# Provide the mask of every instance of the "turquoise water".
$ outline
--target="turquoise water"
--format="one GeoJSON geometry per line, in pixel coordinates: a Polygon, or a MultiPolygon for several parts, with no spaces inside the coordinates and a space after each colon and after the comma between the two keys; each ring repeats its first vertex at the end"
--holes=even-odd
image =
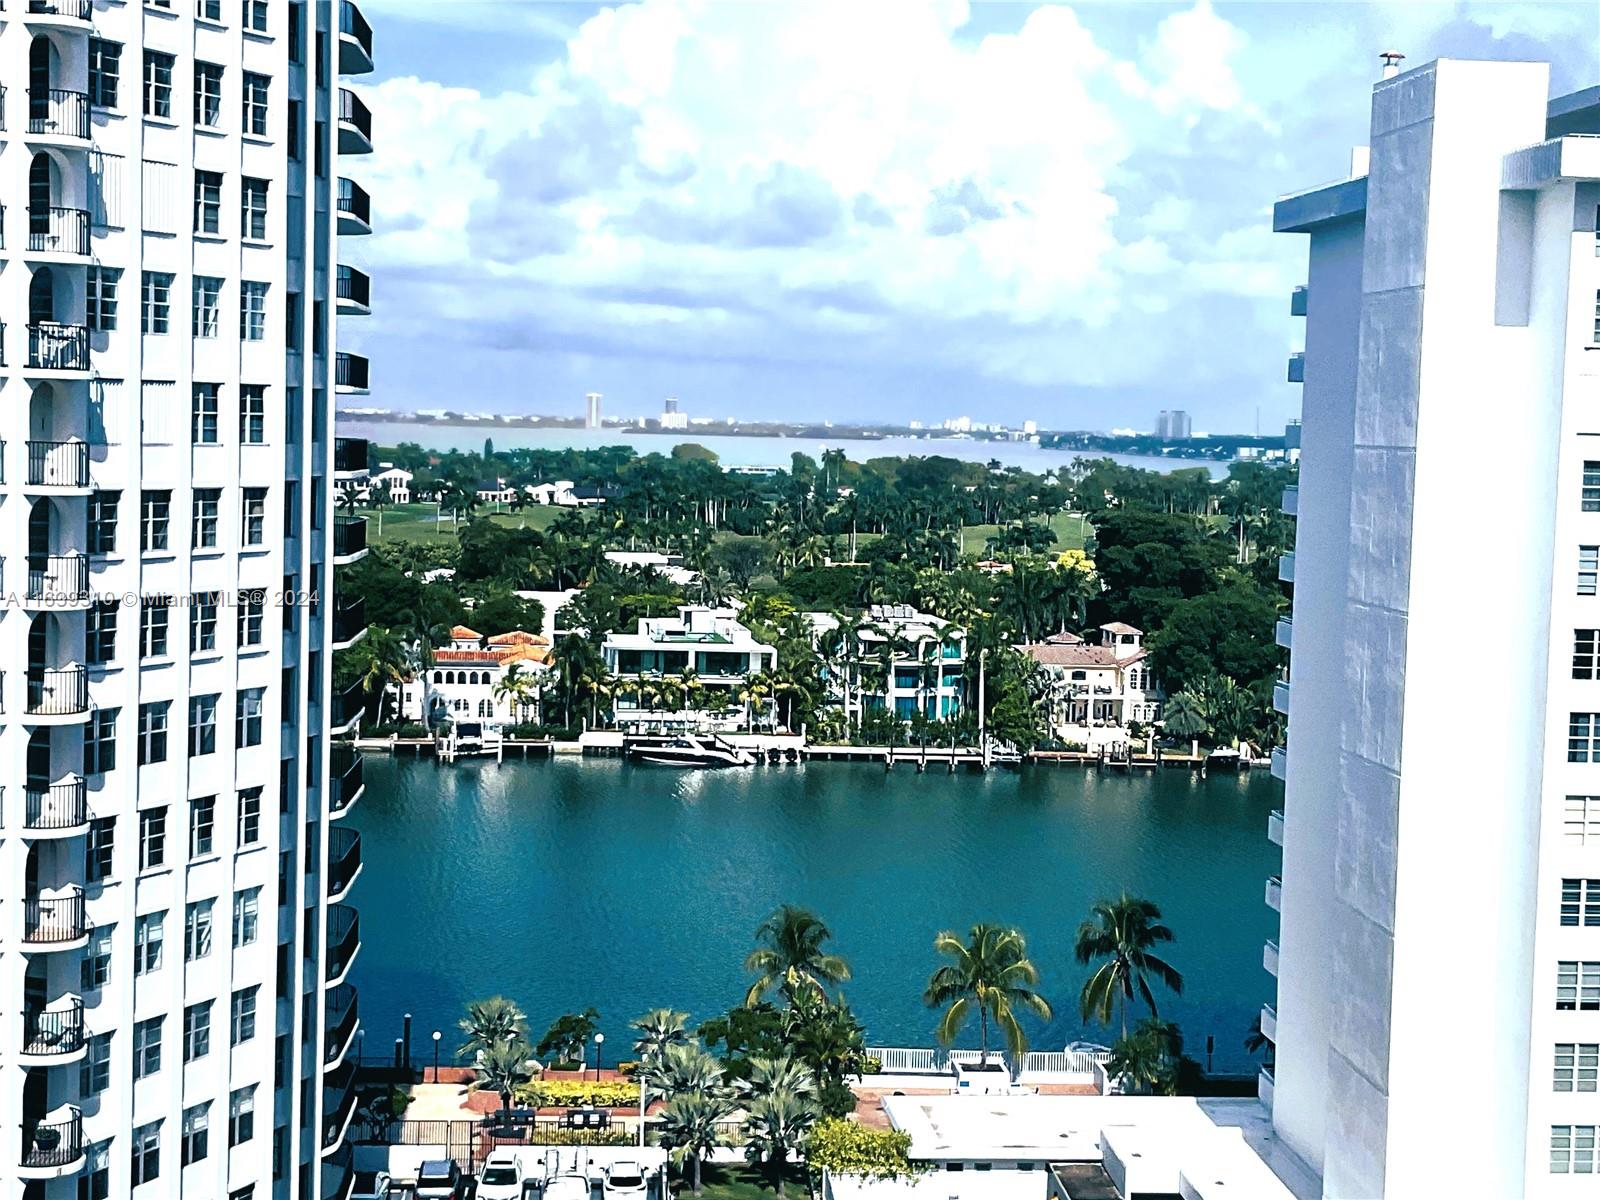
{"type": "Polygon", "coordinates": [[[653,1006],[673,1006],[703,1020],[741,999],[746,981],[741,966],[757,922],[780,901],[808,905],[827,919],[856,976],[844,989],[875,1045],[931,1045],[934,1016],[920,1004],[936,931],[984,920],[1016,924],[1026,933],[1057,1019],[1031,1031],[1034,1047],[1052,1050],[1079,1036],[1105,1037],[1079,1025],[1076,998],[1086,971],[1072,960],[1073,933],[1095,899],[1124,888],[1157,901],[1179,937],[1169,956],[1187,978],[1185,994],[1161,1004],[1202,1058],[1206,1034],[1215,1034],[1217,1070],[1250,1068],[1241,1042],[1273,983],[1261,968],[1261,949],[1277,922],[1262,900],[1264,879],[1278,870],[1278,852],[1266,839],[1267,813],[1281,803],[1281,786],[1264,772],[1200,781],[1181,771],[1116,775],[1054,767],[957,775],[836,763],[691,773],[604,760],[456,764],[376,755],[366,759],[367,791],[349,820],[362,830],[365,869],[352,900],[362,911],[363,947],[355,967],[367,1055],[388,1053],[406,1011],[414,1014],[417,1055],[434,1027],[449,1030],[468,1000],[499,992],[521,1001],[537,1034],[557,1014],[593,1004],[601,1013],[609,1063],[627,1043],[626,1021],[653,1006]]]}

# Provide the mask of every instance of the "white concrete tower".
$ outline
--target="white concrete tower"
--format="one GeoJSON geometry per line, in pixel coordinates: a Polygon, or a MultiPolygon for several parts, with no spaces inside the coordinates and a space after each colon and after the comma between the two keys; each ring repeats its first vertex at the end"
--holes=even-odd
{"type": "Polygon", "coordinates": [[[1292,622],[1279,626],[1293,666],[1278,702],[1289,715],[1284,812],[1272,828],[1283,849],[1280,935],[1265,955],[1279,992],[1262,1017],[1277,1052],[1262,1089],[1283,1140],[1322,1173],[1326,1197],[1568,1196],[1593,1190],[1600,1105],[1600,693],[1595,654],[1600,625],[1600,273],[1600,88],[1550,101],[1545,63],[1440,61],[1385,77],[1373,90],[1370,156],[1357,155],[1355,178],[1279,200],[1274,228],[1311,235],[1308,283],[1293,304],[1307,318],[1305,352],[1291,359],[1290,379],[1304,381],[1301,480],[1285,507],[1297,515],[1292,622]]]}
{"type": "Polygon", "coordinates": [[[334,351],[336,313],[365,311],[366,276],[338,265],[336,231],[367,229],[366,196],[338,176],[338,155],[370,148],[366,109],[336,84],[339,71],[371,70],[371,30],[347,0],[11,0],[0,7],[0,765],[0,1100],[0,1200],[345,1195],[349,1178],[339,1150],[354,1100],[344,1055],[355,1034],[354,996],[342,983],[360,939],[346,894],[360,863],[359,841],[339,820],[359,791],[359,764],[331,763],[329,716],[349,706],[328,687],[333,635],[350,641],[360,614],[334,610],[331,567],[362,552],[362,535],[331,512],[332,391],[366,390],[366,360],[334,351]]]}

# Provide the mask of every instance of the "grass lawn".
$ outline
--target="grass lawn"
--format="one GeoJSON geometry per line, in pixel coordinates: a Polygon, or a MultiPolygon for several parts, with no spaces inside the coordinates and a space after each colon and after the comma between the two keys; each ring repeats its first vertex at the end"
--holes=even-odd
{"type": "MultiPolygon", "coordinates": [[[[703,1168],[703,1200],[765,1200],[776,1197],[776,1190],[769,1182],[767,1175],[746,1164],[708,1163],[703,1168]]],[[[786,1200],[804,1200],[807,1194],[805,1172],[791,1163],[785,1174],[786,1200]]],[[[687,1176],[679,1180],[674,1192],[680,1199],[692,1196],[692,1167],[688,1167],[687,1176]]]]}
{"type": "MultiPolygon", "coordinates": [[[[405,505],[391,505],[379,510],[361,510],[368,519],[367,536],[369,545],[383,545],[401,542],[455,544],[458,524],[451,521],[448,512],[442,522],[436,523],[437,510],[433,504],[416,503],[405,505]]],[[[484,516],[509,528],[527,527],[542,531],[550,525],[564,509],[553,506],[530,506],[518,512],[503,511],[496,513],[492,504],[477,509],[475,515],[484,516]]]]}
{"type": "MultiPolygon", "coordinates": [[[[1092,534],[1092,527],[1084,516],[1076,513],[1059,513],[1052,516],[1049,523],[1057,538],[1054,549],[1060,551],[1071,549],[1082,549],[1087,535],[1092,534]]],[[[964,526],[965,548],[967,552],[981,555],[987,538],[995,535],[1000,527],[993,524],[964,526]]]]}

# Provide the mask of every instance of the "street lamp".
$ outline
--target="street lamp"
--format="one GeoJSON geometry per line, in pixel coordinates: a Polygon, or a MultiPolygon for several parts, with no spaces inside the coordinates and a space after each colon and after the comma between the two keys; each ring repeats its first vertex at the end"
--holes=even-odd
{"type": "Polygon", "coordinates": [[[594,1036],[594,1041],[596,1049],[596,1082],[600,1082],[601,1062],[602,1048],[604,1040],[604,1034],[597,1032],[594,1036]]]}
{"type": "Polygon", "coordinates": [[[439,1064],[440,1044],[442,1037],[442,1031],[437,1029],[432,1032],[432,1038],[434,1046],[434,1083],[439,1084],[439,1064]]]}

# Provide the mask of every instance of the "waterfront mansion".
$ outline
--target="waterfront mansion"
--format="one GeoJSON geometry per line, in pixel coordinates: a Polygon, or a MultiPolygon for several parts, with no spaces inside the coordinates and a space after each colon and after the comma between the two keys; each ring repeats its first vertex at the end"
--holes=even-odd
{"type": "Polygon", "coordinates": [[[1041,642],[1022,644],[1019,648],[1042,667],[1050,679],[1049,726],[1052,738],[1089,747],[1127,742],[1127,725],[1132,722],[1148,725],[1159,718],[1162,694],[1149,666],[1142,631],[1123,622],[1111,622],[1094,631],[1095,642],[1071,633],[1059,633],[1041,642]]]}
{"type": "Polygon", "coordinates": [[[433,665],[419,673],[419,677],[400,685],[400,710],[403,720],[423,722],[431,726],[443,721],[475,720],[501,724],[536,723],[540,720],[540,694],[551,670],[551,649],[548,637],[519,630],[488,637],[463,625],[451,628],[449,646],[433,651],[433,665]],[[501,687],[513,672],[528,679],[529,685],[520,696],[501,687]]]}
{"type": "Polygon", "coordinates": [[[683,604],[675,616],[640,618],[634,631],[607,632],[601,645],[606,670],[617,681],[613,699],[614,718],[621,727],[681,725],[692,716],[693,725],[725,731],[749,725],[753,716],[745,685],[751,677],[776,668],[777,649],[756,639],[749,628],[739,622],[731,609],[683,604]]]}
{"type": "Polygon", "coordinates": [[[862,710],[887,708],[905,721],[920,712],[930,719],[950,718],[961,712],[966,645],[966,631],[944,619],[906,605],[873,604],[852,627],[856,644],[852,651],[839,643],[848,633],[833,614],[822,612],[803,613],[820,653],[838,666],[829,670],[830,699],[843,708],[847,721],[854,721],[862,710]]]}

